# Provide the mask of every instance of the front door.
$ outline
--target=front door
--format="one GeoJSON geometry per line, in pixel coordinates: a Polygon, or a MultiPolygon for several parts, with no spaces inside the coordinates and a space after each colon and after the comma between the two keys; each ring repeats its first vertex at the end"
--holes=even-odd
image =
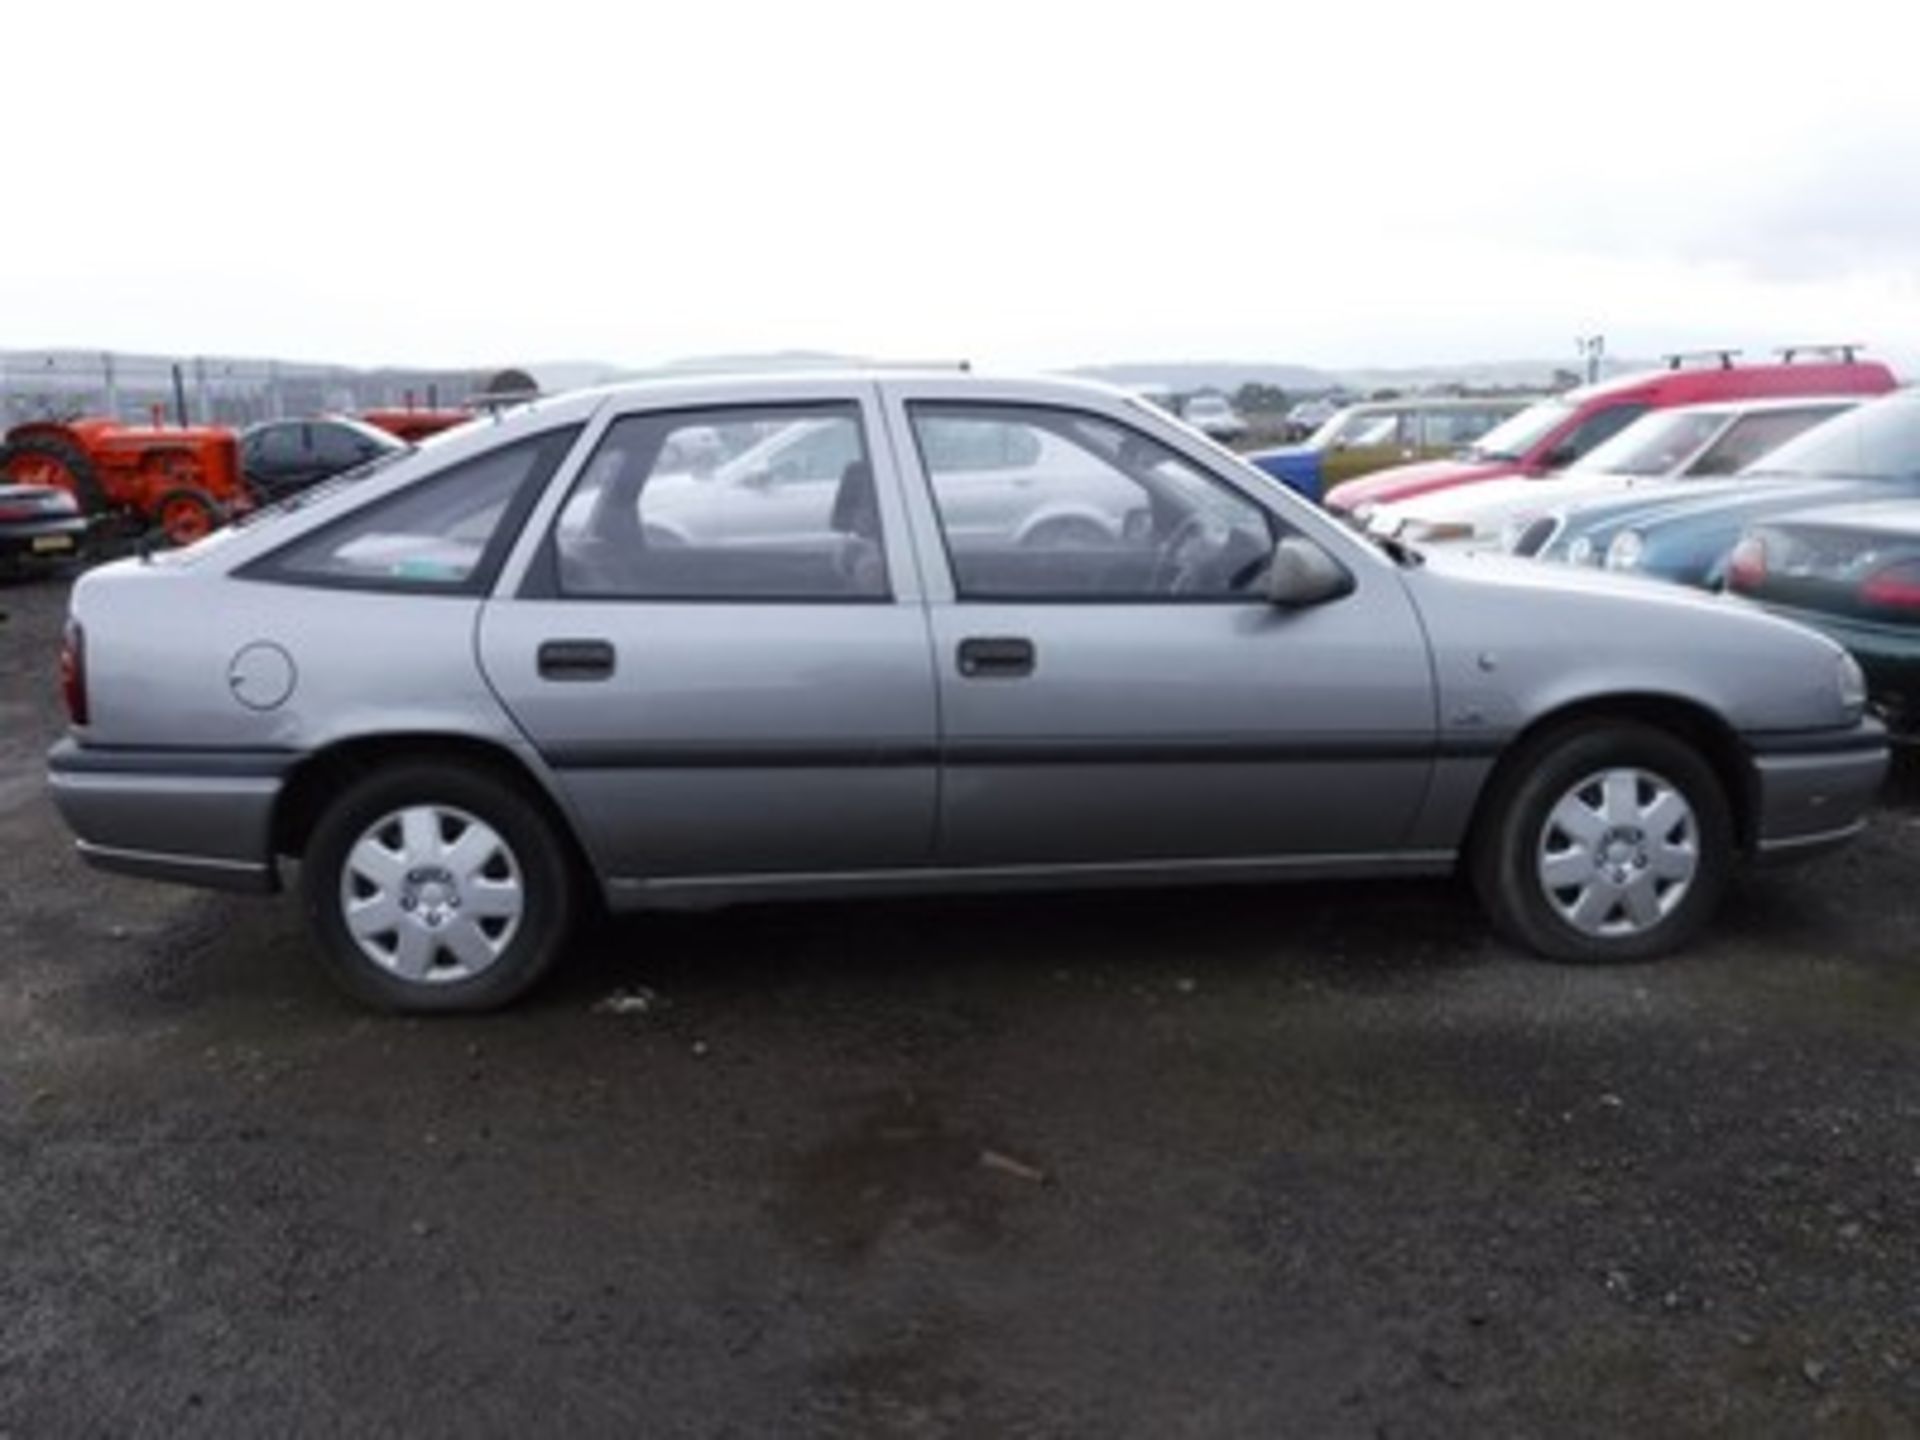
{"type": "Polygon", "coordinates": [[[930,386],[895,386],[890,418],[940,531],[928,568],[946,563],[952,596],[932,596],[930,620],[940,696],[943,773],[939,857],[947,865],[1011,865],[1377,856],[1400,849],[1431,774],[1435,719],[1428,653],[1411,603],[1390,567],[1356,567],[1352,594],[1306,610],[1284,611],[1264,599],[1265,566],[1287,521],[1241,489],[1155,438],[1106,416],[1060,408],[951,402],[930,386]]]}
{"type": "Polygon", "coordinates": [[[927,863],[931,855],[936,786],[934,688],[925,621],[909,555],[898,540],[889,456],[872,442],[870,386],[809,391],[810,401],[640,411],[614,419],[601,433],[515,596],[486,606],[480,642],[487,675],[566,789],[600,869],[620,884],[781,873],[820,875],[927,863]],[[702,490],[727,461],[798,427],[829,435],[846,456],[824,517],[798,506],[785,529],[774,508],[706,506],[702,490]],[[690,480],[688,455],[718,448],[706,456],[690,480]]]}

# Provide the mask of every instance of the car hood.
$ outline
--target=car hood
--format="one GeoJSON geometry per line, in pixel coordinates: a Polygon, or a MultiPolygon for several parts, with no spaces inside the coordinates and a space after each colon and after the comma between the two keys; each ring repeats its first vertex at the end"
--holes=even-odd
{"type": "Polygon", "coordinates": [[[1396,519],[1442,522],[1472,522],[1480,529],[1497,530],[1503,522],[1516,516],[1533,516],[1571,505],[1614,496],[1648,485],[1672,483],[1645,478],[1595,472],[1580,476],[1544,477],[1514,476],[1452,487],[1376,510],[1376,522],[1384,512],[1396,519]]]}
{"type": "Polygon", "coordinates": [[[1768,522],[1771,527],[1789,531],[1802,527],[1850,531],[1865,537],[1881,537],[1903,543],[1920,539],[1920,499],[1911,496],[1900,499],[1829,505],[1797,510],[1768,522]]]}
{"type": "Polygon", "coordinates": [[[1311,447],[1304,444],[1291,444],[1244,452],[1243,458],[1258,463],[1267,460],[1291,459],[1316,455],[1318,452],[1311,447]]]}
{"type": "Polygon", "coordinates": [[[1514,475],[1518,467],[1509,462],[1475,462],[1439,460],[1392,467],[1340,484],[1328,497],[1328,505],[1333,509],[1354,510],[1364,504],[1373,505],[1397,502],[1431,491],[1514,475]]]}
{"type": "Polygon", "coordinates": [[[1732,481],[1689,484],[1684,487],[1685,493],[1632,494],[1574,510],[1567,532],[1595,535],[1604,530],[1637,529],[1730,516],[1749,509],[1795,508],[1859,495],[1863,482],[1838,480],[1798,481],[1732,481]]]}

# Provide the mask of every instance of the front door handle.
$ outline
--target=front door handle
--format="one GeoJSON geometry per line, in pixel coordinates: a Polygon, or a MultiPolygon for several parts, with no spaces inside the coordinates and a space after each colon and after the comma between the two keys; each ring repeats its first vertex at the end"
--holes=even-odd
{"type": "Polygon", "coordinates": [[[610,642],[596,639],[561,639],[542,642],[537,651],[537,671],[543,679],[561,682],[594,681],[610,678],[615,672],[615,648],[610,642]]]}
{"type": "Polygon", "coordinates": [[[1015,637],[977,637],[962,640],[958,646],[957,663],[960,675],[971,678],[1014,678],[1033,674],[1036,662],[1035,647],[1029,639],[1015,637]]]}

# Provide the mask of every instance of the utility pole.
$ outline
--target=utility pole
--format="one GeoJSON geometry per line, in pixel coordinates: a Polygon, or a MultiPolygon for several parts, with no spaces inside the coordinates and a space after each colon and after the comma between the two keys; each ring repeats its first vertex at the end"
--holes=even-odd
{"type": "Polygon", "coordinates": [[[1575,337],[1576,353],[1582,357],[1585,383],[1590,385],[1599,381],[1606,343],[1604,334],[1575,337]]]}

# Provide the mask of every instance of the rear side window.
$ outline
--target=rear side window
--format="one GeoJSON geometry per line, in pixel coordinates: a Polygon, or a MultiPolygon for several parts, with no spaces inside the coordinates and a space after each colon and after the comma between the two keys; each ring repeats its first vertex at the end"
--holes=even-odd
{"type": "Polygon", "coordinates": [[[468,459],[353,512],[267,556],[242,572],[250,578],[341,588],[461,594],[481,593],[491,583],[528,509],[579,433],[577,426],[535,436],[468,459]]]}
{"type": "Polygon", "coordinates": [[[1650,407],[1643,403],[1623,403],[1606,408],[1588,417],[1556,445],[1547,463],[1554,465],[1566,465],[1626,428],[1632,422],[1648,412],[1650,407]]]}
{"type": "Polygon", "coordinates": [[[875,478],[857,405],[835,403],[657,412],[626,416],[609,427],[556,520],[550,548],[551,587],[563,596],[662,601],[873,601],[891,598],[875,478]]]}
{"type": "Polygon", "coordinates": [[[1770,411],[1747,416],[1739,420],[1689,467],[1688,474],[1695,476],[1724,476],[1733,474],[1766,455],[1806,429],[1840,412],[1841,407],[1816,408],[1770,411]]]}

